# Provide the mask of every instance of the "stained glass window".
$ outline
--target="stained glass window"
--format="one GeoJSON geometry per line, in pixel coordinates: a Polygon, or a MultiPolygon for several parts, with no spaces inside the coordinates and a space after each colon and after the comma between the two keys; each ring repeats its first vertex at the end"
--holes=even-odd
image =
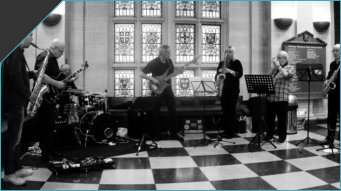
{"type": "Polygon", "coordinates": [[[202,72],[202,78],[208,78],[213,81],[215,80],[216,70],[202,70],[201,74],[202,72]]]}
{"type": "Polygon", "coordinates": [[[214,25],[203,25],[202,28],[202,61],[205,63],[215,63],[219,62],[220,58],[220,48],[221,40],[220,35],[221,37],[220,30],[220,26],[214,25]]]}
{"type": "Polygon", "coordinates": [[[122,16],[134,16],[134,1],[116,1],[114,2],[115,8],[115,16],[119,17],[122,16]]]}
{"type": "Polygon", "coordinates": [[[202,17],[205,18],[220,18],[220,1],[203,1],[202,4],[202,17]]]}
{"type": "MultiPolygon", "coordinates": [[[[150,80],[144,79],[142,79],[142,96],[151,96],[151,92],[152,93],[149,87],[149,84],[150,80]]],[[[150,73],[146,75],[150,76],[153,74],[150,73]]]]}
{"type": "Polygon", "coordinates": [[[115,97],[134,97],[134,70],[115,70],[114,73],[114,93],[115,97]]]}
{"type": "Polygon", "coordinates": [[[148,62],[158,56],[159,51],[158,50],[161,44],[161,24],[142,24],[142,61],[144,62],[148,62]]]}
{"type": "Polygon", "coordinates": [[[161,17],[161,1],[142,1],[142,16],[147,17],[161,17]]]}
{"type": "MultiPolygon", "coordinates": [[[[202,70],[202,72],[201,72],[203,80],[208,79],[206,80],[215,81],[216,70],[202,70]]],[[[206,93],[205,97],[206,96],[215,96],[218,94],[216,93],[206,93]]],[[[203,95],[202,93],[201,97],[203,95]]]]}
{"type": "Polygon", "coordinates": [[[194,17],[195,12],[194,9],[195,11],[195,6],[194,1],[176,1],[176,16],[179,17],[194,17]]]}
{"type": "Polygon", "coordinates": [[[134,60],[134,24],[115,24],[115,62],[133,62],[134,60]]]}
{"type": "Polygon", "coordinates": [[[176,96],[193,96],[193,93],[192,86],[189,79],[190,77],[194,77],[194,70],[185,70],[184,72],[176,77],[176,96]]]}
{"type": "Polygon", "coordinates": [[[195,40],[195,25],[179,24],[177,24],[176,27],[176,62],[187,62],[192,60],[194,56],[195,40]]]}

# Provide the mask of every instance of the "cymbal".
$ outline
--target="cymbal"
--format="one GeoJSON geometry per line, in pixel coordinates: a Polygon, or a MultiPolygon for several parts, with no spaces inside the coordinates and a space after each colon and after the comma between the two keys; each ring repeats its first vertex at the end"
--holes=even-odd
{"type": "Polygon", "coordinates": [[[64,93],[79,94],[83,95],[88,93],[88,92],[83,90],[77,89],[68,89],[62,92],[64,92],[64,93]]]}

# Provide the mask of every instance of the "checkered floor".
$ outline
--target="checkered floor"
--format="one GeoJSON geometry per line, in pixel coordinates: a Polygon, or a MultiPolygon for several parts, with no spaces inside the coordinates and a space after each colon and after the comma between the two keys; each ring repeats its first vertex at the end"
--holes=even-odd
{"type": "MultiPolygon", "coordinates": [[[[2,181],[2,189],[32,189],[55,190],[98,190],[116,190],[120,189],[127,190],[169,190],[183,190],[187,189],[194,190],[270,190],[276,189],[281,190],[314,189],[325,190],[340,190],[340,154],[338,153],[333,156],[325,152],[315,150],[321,147],[313,143],[303,148],[294,145],[307,136],[305,131],[300,131],[294,135],[288,135],[287,142],[279,145],[275,141],[276,150],[268,143],[264,144],[259,151],[250,152],[248,146],[253,134],[241,134],[228,141],[235,141],[236,144],[223,142],[223,145],[214,148],[212,143],[204,146],[195,140],[187,141],[163,140],[158,142],[162,150],[145,151],[136,157],[135,153],[114,157],[118,168],[108,170],[56,175],[46,168],[39,168],[34,170],[34,175],[27,178],[27,183],[25,187],[11,187],[2,181]]],[[[310,133],[311,138],[321,140],[325,137],[317,133],[310,133]]]]}

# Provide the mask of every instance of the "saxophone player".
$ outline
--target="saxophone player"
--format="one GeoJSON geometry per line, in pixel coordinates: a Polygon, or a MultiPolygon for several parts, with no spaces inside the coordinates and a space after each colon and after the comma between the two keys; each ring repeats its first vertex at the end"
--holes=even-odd
{"type": "Polygon", "coordinates": [[[340,44],[336,44],[333,48],[332,52],[335,59],[334,61],[330,63],[330,68],[325,84],[327,84],[329,80],[333,80],[331,78],[335,72],[335,77],[334,81],[335,85],[335,88],[330,90],[328,96],[328,115],[327,119],[328,133],[326,137],[320,144],[329,145],[333,144],[335,136],[337,118],[337,114],[340,114],[340,72],[339,70],[337,71],[340,65],[340,44]]]}
{"type": "Polygon", "coordinates": [[[243,74],[243,70],[241,62],[235,58],[235,49],[233,46],[229,46],[225,51],[225,56],[224,60],[220,62],[218,66],[216,75],[215,77],[216,81],[223,80],[223,83],[220,83],[222,87],[220,98],[223,114],[223,121],[224,133],[223,137],[228,138],[232,138],[234,135],[234,130],[236,123],[236,106],[240,91],[240,85],[239,80],[243,74]]]}
{"type": "Polygon", "coordinates": [[[1,82],[2,92],[2,115],[5,111],[7,113],[8,131],[7,129],[8,139],[4,145],[4,169],[5,175],[3,180],[13,185],[19,186],[26,183],[24,177],[32,175],[33,171],[30,169],[23,169],[20,164],[20,145],[25,108],[29,100],[30,95],[29,78],[33,78],[34,74],[32,72],[28,73],[26,69],[27,63],[24,54],[24,49],[28,48],[32,40],[32,34],[30,34],[6,59],[2,64],[2,78],[1,82]]]}

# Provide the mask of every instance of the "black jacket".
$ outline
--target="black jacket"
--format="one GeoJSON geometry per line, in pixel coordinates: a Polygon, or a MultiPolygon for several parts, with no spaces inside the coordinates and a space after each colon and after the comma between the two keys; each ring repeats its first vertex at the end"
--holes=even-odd
{"type": "MultiPolygon", "coordinates": [[[[336,88],[335,89],[330,91],[330,93],[335,94],[336,94],[340,95],[340,71],[339,71],[335,80],[334,81],[334,82],[336,86],[336,88]]],[[[332,61],[330,65],[330,69],[328,73],[327,79],[329,80],[333,74],[337,69],[338,68],[340,63],[336,63],[336,61],[332,61]]]]}
{"type": "MultiPolygon", "coordinates": [[[[228,67],[226,67],[236,72],[236,76],[234,76],[231,74],[226,74],[226,77],[224,81],[223,94],[222,96],[229,95],[238,95],[240,92],[240,84],[239,80],[243,75],[243,70],[241,62],[237,59],[231,61],[228,67]]],[[[217,76],[217,75],[221,73],[219,70],[222,68],[223,62],[223,61],[219,63],[217,70],[216,76],[215,79],[217,76]]]]}
{"type": "Polygon", "coordinates": [[[5,110],[15,104],[22,106],[26,106],[29,100],[30,94],[29,76],[33,78],[33,72],[28,73],[26,66],[26,60],[24,56],[24,49],[18,47],[10,54],[2,64],[2,103],[1,105],[5,110]]]}

